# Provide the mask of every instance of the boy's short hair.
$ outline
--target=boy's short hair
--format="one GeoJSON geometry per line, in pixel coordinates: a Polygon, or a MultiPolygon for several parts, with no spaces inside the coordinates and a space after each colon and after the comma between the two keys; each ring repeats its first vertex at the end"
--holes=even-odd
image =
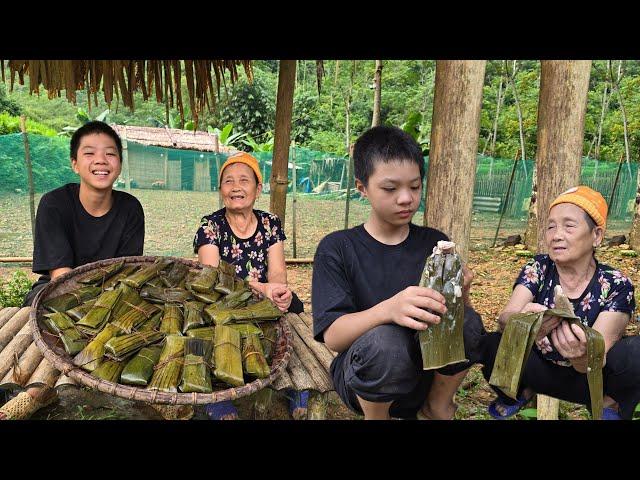
{"type": "Polygon", "coordinates": [[[355,178],[361,181],[367,187],[369,178],[373,173],[376,163],[381,162],[388,163],[394,161],[407,161],[416,163],[419,168],[421,180],[424,179],[425,171],[423,154],[419,145],[410,135],[397,127],[385,126],[377,126],[368,130],[359,137],[354,146],[353,153],[355,178]]]}
{"type": "Polygon", "coordinates": [[[77,159],[77,153],[83,136],[94,134],[104,134],[110,136],[116,144],[121,162],[122,161],[123,151],[121,139],[114,129],[104,122],[98,121],[89,121],[73,133],[70,143],[70,157],[73,159],[77,159]]]}

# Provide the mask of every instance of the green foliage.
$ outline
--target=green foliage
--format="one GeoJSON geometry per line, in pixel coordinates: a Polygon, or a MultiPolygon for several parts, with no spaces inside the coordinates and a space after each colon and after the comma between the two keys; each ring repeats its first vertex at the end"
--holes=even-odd
{"type": "Polygon", "coordinates": [[[22,305],[24,298],[31,288],[32,284],[26,273],[20,270],[16,270],[9,281],[4,281],[0,280],[0,307],[19,307],[22,305]]]}
{"type": "Polygon", "coordinates": [[[0,113],[6,112],[10,115],[15,116],[21,115],[22,111],[21,107],[15,100],[7,98],[5,85],[0,83],[0,113]]]}
{"type": "Polygon", "coordinates": [[[522,418],[526,420],[536,420],[537,418],[537,409],[535,408],[528,408],[526,409],[520,410],[517,415],[522,418]]]}
{"type": "Polygon", "coordinates": [[[223,124],[232,124],[241,133],[247,133],[255,138],[274,128],[275,112],[275,94],[267,90],[266,84],[260,78],[255,78],[252,84],[242,80],[235,85],[230,99],[222,106],[220,118],[223,124]]]}
{"type": "MultiPolygon", "coordinates": [[[[4,135],[21,132],[20,125],[20,117],[14,116],[7,112],[0,113],[0,135],[4,135]]],[[[56,132],[47,126],[31,120],[27,119],[26,124],[27,133],[33,133],[46,136],[52,136],[56,135],[56,132]]]]}
{"type": "Polygon", "coordinates": [[[247,136],[247,133],[231,133],[234,127],[232,123],[227,123],[223,128],[223,129],[208,127],[208,132],[217,135],[220,144],[227,147],[235,147],[238,145],[238,141],[247,136]]]}

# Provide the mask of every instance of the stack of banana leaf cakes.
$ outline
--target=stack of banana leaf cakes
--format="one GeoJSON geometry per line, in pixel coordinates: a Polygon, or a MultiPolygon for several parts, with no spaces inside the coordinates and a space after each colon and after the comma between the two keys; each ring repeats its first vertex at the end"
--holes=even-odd
{"type": "Polygon", "coordinates": [[[94,269],[75,278],[78,286],[75,290],[44,300],[42,305],[46,311],[39,318],[43,332],[54,339],[72,359],[73,364],[106,381],[164,392],[207,393],[241,386],[255,379],[269,377],[278,333],[276,322],[283,315],[270,300],[255,298],[247,282],[235,277],[235,266],[222,261],[218,267],[193,268],[177,259],[159,257],[153,262],[139,264],[117,261],[94,269]]]}

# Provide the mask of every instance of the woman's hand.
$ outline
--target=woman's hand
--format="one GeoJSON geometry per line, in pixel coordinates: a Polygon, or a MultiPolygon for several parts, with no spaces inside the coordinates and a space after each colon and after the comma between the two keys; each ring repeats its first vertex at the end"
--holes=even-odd
{"type": "Polygon", "coordinates": [[[586,335],[579,326],[570,323],[566,321],[562,321],[559,327],[552,331],[551,336],[551,341],[560,354],[571,362],[573,366],[578,372],[585,373],[587,370],[587,342],[586,335]]]}
{"type": "Polygon", "coordinates": [[[279,310],[283,312],[287,311],[292,301],[292,293],[287,285],[280,283],[265,283],[260,286],[264,288],[261,293],[275,303],[279,310]]]}
{"type": "MultiPolygon", "coordinates": [[[[561,318],[554,316],[545,316],[543,318],[541,326],[536,337],[536,342],[540,342],[552,332],[561,322],[561,318]]],[[[537,313],[545,311],[549,309],[545,306],[537,303],[529,302],[522,308],[521,313],[537,313]]],[[[544,352],[549,347],[547,339],[544,350],[541,343],[537,344],[544,352]]]]}

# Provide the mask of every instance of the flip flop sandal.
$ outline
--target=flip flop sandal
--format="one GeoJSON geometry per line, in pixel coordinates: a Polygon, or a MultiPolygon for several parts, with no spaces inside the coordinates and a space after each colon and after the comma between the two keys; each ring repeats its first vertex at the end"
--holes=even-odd
{"type": "Polygon", "coordinates": [[[306,418],[308,407],[309,391],[305,390],[299,391],[290,389],[287,393],[287,397],[289,397],[289,412],[292,417],[296,420],[300,420],[306,418]]]}
{"type": "Polygon", "coordinates": [[[490,404],[488,408],[488,412],[491,416],[493,418],[497,420],[504,420],[509,418],[513,416],[527,404],[531,399],[520,398],[513,404],[509,404],[505,403],[502,399],[498,398],[490,404]],[[497,409],[498,405],[505,413],[499,413],[501,412],[497,409]]]}
{"type": "Polygon", "coordinates": [[[211,404],[207,404],[205,408],[206,413],[210,420],[234,420],[238,419],[238,412],[235,406],[231,401],[227,400],[211,404]],[[233,417],[231,418],[223,418],[225,417],[233,417]]]}
{"type": "Polygon", "coordinates": [[[619,413],[615,410],[611,408],[605,407],[602,414],[601,420],[622,420],[622,418],[619,413]]]}

